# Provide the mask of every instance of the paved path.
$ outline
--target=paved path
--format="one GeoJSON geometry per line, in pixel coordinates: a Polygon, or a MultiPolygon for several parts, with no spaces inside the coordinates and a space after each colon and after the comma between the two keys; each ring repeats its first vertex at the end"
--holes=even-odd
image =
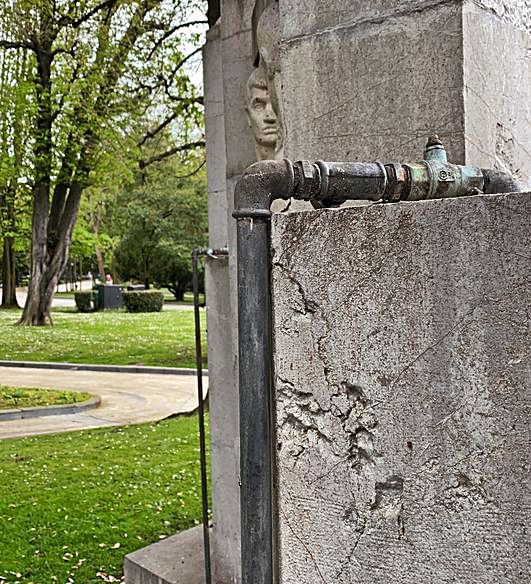
{"type": "MultiPolygon", "coordinates": [[[[125,373],[61,370],[50,370],[10,367],[0,367],[0,383],[24,387],[40,387],[54,389],[66,389],[74,391],[86,391],[100,396],[102,400],[101,406],[92,410],[75,414],[48,416],[20,420],[0,421],[0,439],[25,436],[140,423],[159,420],[177,413],[187,413],[196,409],[198,404],[197,395],[196,377],[192,375],[183,375],[140,373],[125,373]]],[[[205,378],[204,386],[206,391],[207,379],[205,378]]]]}

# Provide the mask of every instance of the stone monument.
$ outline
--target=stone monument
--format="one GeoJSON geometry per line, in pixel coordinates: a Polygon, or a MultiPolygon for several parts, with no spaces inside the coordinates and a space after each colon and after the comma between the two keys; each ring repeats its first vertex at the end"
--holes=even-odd
{"type": "Polygon", "coordinates": [[[520,584],[529,579],[529,537],[525,529],[531,519],[527,476],[529,465],[529,390],[531,375],[528,307],[531,301],[529,248],[531,244],[531,193],[513,193],[276,215],[272,219],[273,292],[276,480],[279,584],[406,584],[429,583],[520,584]]]}
{"type": "MultiPolygon", "coordinates": [[[[210,234],[212,247],[230,246],[230,261],[208,267],[207,280],[213,491],[213,566],[215,584],[239,584],[239,441],[237,362],[235,222],[232,217],[234,185],[244,169],[256,160],[255,144],[245,114],[245,86],[255,66],[264,68],[278,127],[277,151],[294,160],[416,160],[429,133],[436,132],[448,146],[449,158],[457,163],[499,168],[513,172],[525,186],[531,180],[531,60],[529,54],[531,24],[531,1],[457,0],[450,2],[427,0],[376,0],[372,2],[323,0],[223,0],[220,20],[210,30],[205,51],[205,94],[208,153],[210,234]]],[[[344,392],[354,409],[351,431],[358,436],[351,452],[362,460],[364,450],[370,450],[370,419],[365,419],[371,390],[361,378],[352,382],[356,387],[344,392]]],[[[376,477],[380,495],[373,503],[383,520],[398,516],[399,497],[409,487],[389,474],[376,477]]],[[[464,497],[451,499],[472,506],[474,497],[482,498],[475,475],[468,475],[471,484],[458,477],[448,484],[450,496],[462,492],[464,497]]],[[[296,322],[311,318],[312,304],[300,299],[299,312],[293,310],[292,319],[296,322]]],[[[316,405],[291,396],[293,406],[317,420],[316,405]]],[[[454,204],[445,203],[442,218],[453,208],[467,222],[466,199],[454,204]]],[[[398,232],[411,226],[412,216],[398,213],[393,220],[398,232]]],[[[374,263],[372,271],[363,272],[358,284],[370,283],[383,267],[374,263]]],[[[342,217],[373,217],[388,210],[351,211],[342,217]]],[[[361,532],[362,523],[351,514],[350,533],[356,539],[361,532]]],[[[435,214],[425,212],[425,223],[445,228],[435,214]]],[[[428,229],[425,236],[413,229],[417,243],[427,242],[432,234],[428,229]]],[[[304,233],[306,226],[296,222],[292,236],[304,233]]],[[[319,421],[316,430],[308,429],[308,440],[318,439],[319,421]]],[[[342,213],[346,211],[311,212],[308,217],[342,213]]],[[[402,282],[381,292],[390,294],[406,284],[402,282]]],[[[415,207],[433,209],[437,203],[417,203],[415,207]]],[[[454,417],[440,426],[452,432],[454,417]]],[[[322,582],[322,577],[314,571],[309,581],[322,582]]],[[[322,488],[328,488],[333,481],[323,477],[322,488]]],[[[499,225],[509,233],[510,225],[500,219],[499,225]]],[[[312,553],[318,553],[320,542],[312,542],[312,553]]],[[[463,352],[473,339],[463,337],[463,352]]],[[[426,264],[422,269],[428,279],[431,273],[426,264]]],[[[424,340],[429,348],[433,329],[424,340]]],[[[325,320],[317,333],[326,334],[325,320]]],[[[322,346],[323,359],[332,353],[322,346]]],[[[481,424],[472,433],[480,438],[481,424]]],[[[465,258],[466,246],[456,250],[465,258]]],[[[300,497],[294,504],[304,510],[300,497]]],[[[383,568],[393,571],[392,561],[383,568]]],[[[485,419],[477,411],[474,420],[485,419]]],[[[339,375],[337,368],[327,375],[339,375]]],[[[312,368],[322,362],[314,359],[312,368]]],[[[365,470],[371,465],[360,462],[365,470]]]]}

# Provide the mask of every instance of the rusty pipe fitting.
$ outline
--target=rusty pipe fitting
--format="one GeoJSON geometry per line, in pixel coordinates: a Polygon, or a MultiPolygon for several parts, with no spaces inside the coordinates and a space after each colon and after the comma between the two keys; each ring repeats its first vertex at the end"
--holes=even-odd
{"type": "Polygon", "coordinates": [[[235,217],[266,218],[270,216],[270,204],[275,198],[287,199],[292,198],[309,201],[317,208],[336,207],[349,200],[365,200],[385,203],[457,197],[482,193],[491,194],[522,191],[522,187],[512,175],[495,169],[483,169],[470,165],[457,165],[447,162],[446,150],[437,136],[431,136],[428,141],[423,160],[417,163],[393,163],[384,165],[379,162],[325,162],[320,160],[314,163],[304,160],[292,163],[288,160],[258,162],[250,166],[238,181],[235,192],[235,217]]]}
{"type": "Polygon", "coordinates": [[[384,203],[456,197],[482,193],[491,194],[506,192],[521,192],[522,188],[516,179],[509,174],[494,169],[483,169],[470,165],[449,164],[444,146],[437,136],[431,136],[428,141],[422,161],[417,163],[391,164],[351,162],[328,162],[318,161],[312,164],[307,161],[300,161],[293,164],[295,178],[293,193],[294,198],[308,200],[316,207],[336,207],[349,200],[354,199],[385,202],[384,203]]]}
{"type": "Polygon", "coordinates": [[[294,191],[295,183],[294,165],[288,160],[277,161],[271,160],[264,160],[253,164],[247,168],[236,184],[234,196],[234,208],[233,217],[238,218],[248,217],[256,219],[269,217],[272,213],[268,210],[272,201],[278,198],[289,199],[294,191]]]}

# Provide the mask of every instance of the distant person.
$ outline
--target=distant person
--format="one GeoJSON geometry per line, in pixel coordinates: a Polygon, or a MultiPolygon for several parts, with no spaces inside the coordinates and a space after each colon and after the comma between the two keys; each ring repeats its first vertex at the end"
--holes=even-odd
{"type": "Polygon", "coordinates": [[[107,274],[105,283],[108,285],[112,285],[113,283],[113,279],[111,275],[112,274],[107,274]]]}

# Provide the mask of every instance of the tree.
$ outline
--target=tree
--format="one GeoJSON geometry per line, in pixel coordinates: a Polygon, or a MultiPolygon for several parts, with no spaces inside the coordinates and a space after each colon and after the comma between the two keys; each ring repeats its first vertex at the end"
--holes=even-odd
{"type": "Polygon", "coordinates": [[[24,215],[28,213],[29,190],[26,180],[28,157],[27,137],[28,119],[28,105],[31,105],[31,85],[29,81],[30,65],[27,50],[15,54],[8,52],[0,52],[0,236],[2,240],[2,270],[1,274],[2,288],[2,307],[18,307],[16,295],[16,250],[17,236],[20,242],[22,233],[21,224],[27,226],[24,215]]]}
{"type": "Polygon", "coordinates": [[[153,284],[162,287],[167,287],[174,295],[177,300],[182,300],[185,291],[190,290],[192,282],[191,253],[194,248],[206,245],[207,234],[207,207],[206,180],[203,168],[190,176],[179,177],[177,161],[169,161],[153,169],[140,185],[124,194],[120,199],[122,238],[114,253],[114,266],[121,278],[141,281],[148,289],[153,284]]]}
{"type": "Polygon", "coordinates": [[[0,50],[30,53],[33,70],[33,112],[28,131],[31,148],[32,231],[30,280],[27,299],[20,324],[42,325],[51,323],[51,303],[57,282],[67,263],[70,244],[83,193],[92,183],[96,174],[118,152],[132,165],[143,170],[180,152],[191,152],[205,143],[197,130],[201,100],[185,72],[185,64],[200,50],[195,48],[185,55],[181,33],[202,20],[184,21],[191,0],[4,0],[0,8],[0,50]],[[144,151],[162,132],[171,137],[172,143],[163,150],[144,157],[144,151]]]}

